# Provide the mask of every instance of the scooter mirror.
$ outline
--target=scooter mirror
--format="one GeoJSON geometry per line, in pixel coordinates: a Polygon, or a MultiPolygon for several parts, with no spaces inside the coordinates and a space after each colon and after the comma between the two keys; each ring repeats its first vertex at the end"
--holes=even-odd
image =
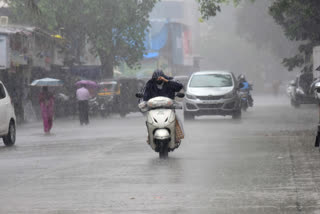
{"type": "Polygon", "coordinates": [[[185,94],[184,93],[180,93],[180,92],[175,95],[180,98],[184,98],[185,96],[185,94]]]}
{"type": "Polygon", "coordinates": [[[136,93],[135,97],[136,96],[138,98],[143,98],[143,94],[141,93],[136,93]]]}

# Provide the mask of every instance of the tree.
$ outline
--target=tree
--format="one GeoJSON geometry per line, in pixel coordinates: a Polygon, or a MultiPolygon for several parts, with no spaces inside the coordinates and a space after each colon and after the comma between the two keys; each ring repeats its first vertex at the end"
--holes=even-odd
{"type": "Polygon", "coordinates": [[[38,0],[36,5],[40,11],[40,18],[32,9],[26,10],[27,3],[23,0],[15,0],[8,3],[10,3],[16,15],[16,21],[23,24],[30,23],[52,31],[57,31],[61,28],[65,28],[66,37],[72,42],[74,50],[80,49],[87,37],[93,46],[92,52],[100,57],[103,73],[105,78],[113,78],[113,66],[124,62],[130,66],[133,66],[142,59],[145,49],[144,44],[145,34],[149,26],[149,14],[158,0],[129,0],[125,1],[121,0],[38,0]]]}
{"type": "Polygon", "coordinates": [[[283,30],[272,18],[269,13],[269,8],[272,4],[272,1],[264,0],[265,1],[245,2],[241,3],[237,9],[236,15],[237,25],[236,24],[237,33],[251,43],[255,44],[259,48],[272,51],[275,55],[277,57],[282,59],[297,50],[297,42],[291,41],[285,36],[283,30]]]}
{"type": "MultiPolygon", "coordinates": [[[[216,16],[217,12],[221,12],[221,4],[233,2],[236,5],[240,3],[242,1],[240,0],[197,0],[199,4],[199,9],[202,15],[202,18],[207,19],[208,19],[211,17],[216,16]]],[[[248,0],[252,2],[256,0],[248,0]]]]}
{"type": "Polygon", "coordinates": [[[285,34],[290,40],[303,42],[302,43],[299,48],[299,53],[293,57],[284,59],[283,63],[291,70],[296,67],[302,67],[302,72],[312,71],[312,66],[310,65],[313,47],[320,44],[320,18],[319,14],[320,8],[320,2],[317,0],[275,0],[273,4],[270,8],[270,14],[274,19],[284,30],[285,34]]]}
{"type": "MultiPolygon", "coordinates": [[[[36,2],[36,0],[26,0],[25,3],[26,1],[26,6],[30,9],[36,14],[39,14],[40,12],[40,11],[36,2]]],[[[15,0],[0,0],[0,2],[4,2],[4,3],[8,4],[12,2],[15,2],[15,0]]]]}
{"type": "MultiPolygon", "coordinates": [[[[301,44],[298,49],[298,54],[290,58],[285,58],[282,63],[291,71],[297,67],[302,67],[302,72],[311,71],[312,67],[311,63],[312,51],[313,46],[320,44],[320,18],[319,14],[320,4],[319,0],[271,0],[272,4],[269,8],[269,13],[282,28],[284,31],[285,35],[288,39],[301,44]]],[[[197,0],[199,3],[199,7],[203,18],[207,19],[212,16],[214,16],[221,10],[220,5],[232,1],[236,4],[240,3],[242,0],[197,0]]],[[[251,33],[246,33],[240,30],[239,32],[246,36],[247,38],[256,39],[255,43],[269,33],[262,34],[258,31],[253,29],[251,33]],[[260,34],[260,36],[256,35],[260,34]]],[[[284,42],[279,45],[272,44],[274,50],[279,53],[286,52],[282,50],[284,42]]],[[[247,9],[247,14],[241,14],[241,16],[247,17],[248,24],[249,23],[257,19],[248,18],[248,13],[253,13],[247,9]]],[[[260,17],[264,14],[254,14],[256,16],[260,17]]],[[[269,40],[270,40],[271,36],[266,39],[264,43],[269,40]]],[[[263,3],[269,4],[269,2],[265,1],[263,3]]],[[[253,2],[255,0],[247,0],[253,2]]],[[[268,28],[269,32],[270,34],[270,28],[268,28]]],[[[259,24],[258,28],[261,27],[259,24]]],[[[261,3],[257,1],[257,3],[261,3]]]]}

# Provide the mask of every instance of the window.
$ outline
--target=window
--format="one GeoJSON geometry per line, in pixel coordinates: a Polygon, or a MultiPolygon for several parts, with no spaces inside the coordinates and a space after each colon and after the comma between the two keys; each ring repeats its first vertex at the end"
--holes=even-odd
{"type": "Polygon", "coordinates": [[[0,82],[0,99],[4,99],[6,96],[5,89],[4,91],[4,87],[0,82]]]}
{"type": "Polygon", "coordinates": [[[190,87],[232,87],[233,85],[232,76],[228,74],[206,74],[202,75],[194,75],[190,83],[190,87]]]}

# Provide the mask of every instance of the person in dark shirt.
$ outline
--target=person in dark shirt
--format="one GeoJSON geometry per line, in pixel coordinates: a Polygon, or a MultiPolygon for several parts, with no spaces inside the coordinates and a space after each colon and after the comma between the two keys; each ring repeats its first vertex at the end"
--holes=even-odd
{"type": "Polygon", "coordinates": [[[144,91],[143,101],[147,101],[152,98],[160,96],[167,97],[171,99],[175,99],[175,93],[180,91],[183,87],[184,86],[180,83],[176,81],[171,77],[166,76],[162,70],[155,70],[152,76],[152,77],[146,84],[144,91]]]}

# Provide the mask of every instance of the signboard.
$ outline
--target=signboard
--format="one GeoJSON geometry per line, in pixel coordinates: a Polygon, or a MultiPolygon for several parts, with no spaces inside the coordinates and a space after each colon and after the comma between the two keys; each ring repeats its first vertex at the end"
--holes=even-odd
{"type": "Polygon", "coordinates": [[[20,51],[15,51],[11,50],[10,58],[13,65],[19,66],[20,65],[27,65],[28,63],[27,57],[24,53],[23,55],[20,51]]]}
{"type": "Polygon", "coordinates": [[[3,70],[9,68],[8,49],[9,51],[8,46],[9,42],[8,41],[8,37],[5,35],[0,35],[0,70],[3,70]]]}

